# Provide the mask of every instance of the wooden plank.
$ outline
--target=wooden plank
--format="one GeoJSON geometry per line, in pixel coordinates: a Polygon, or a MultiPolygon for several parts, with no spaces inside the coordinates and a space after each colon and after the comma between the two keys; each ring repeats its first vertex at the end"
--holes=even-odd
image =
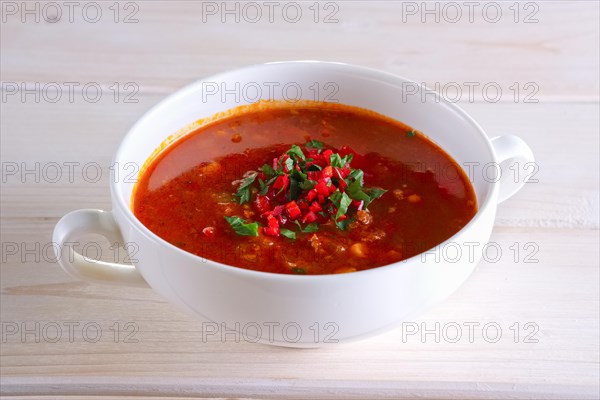
{"type": "MultiPolygon", "coordinates": [[[[3,399],[8,400],[61,400],[65,399],[70,400],[100,400],[108,398],[107,396],[81,395],[62,395],[58,396],[48,395],[30,395],[22,396],[3,396],[3,399]]],[[[224,398],[210,397],[200,397],[196,396],[190,397],[187,396],[183,397],[179,396],[175,397],[169,396],[156,396],[155,394],[151,396],[153,400],[186,400],[190,399],[199,400],[209,399],[214,400],[250,400],[249,398],[233,397],[224,398]]],[[[123,400],[139,400],[141,396],[126,396],[120,395],[114,398],[117,398],[123,400]]]]}
{"type": "MultiPolygon", "coordinates": [[[[106,396],[84,395],[62,395],[58,396],[48,395],[28,395],[22,396],[3,396],[3,399],[8,400],[61,400],[65,399],[70,400],[100,400],[110,398],[106,396]]],[[[152,400],[190,400],[188,399],[201,400],[207,399],[216,400],[252,400],[247,397],[242,398],[240,397],[229,397],[225,398],[211,397],[199,397],[195,395],[190,397],[188,396],[159,396],[154,393],[152,396],[152,400]]],[[[117,398],[121,400],[139,400],[142,396],[133,395],[129,396],[118,395],[118,396],[112,398],[117,398]]]]}
{"type": "MultiPolygon", "coordinates": [[[[554,385],[593,387],[598,375],[598,281],[597,250],[590,252],[598,240],[598,232],[586,230],[557,231],[535,228],[499,228],[491,238],[504,252],[498,262],[482,262],[468,282],[447,301],[419,318],[381,336],[337,347],[300,351],[254,344],[241,337],[202,334],[202,324],[180,313],[148,289],[130,289],[73,282],[60,271],[57,265],[45,262],[24,264],[11,259],[2,266],[2,312],[6,343],[2,347],[2,373],[4,382],[20,382],[13,389],[29,383],[35,387],[43,377],[62,377],[67,394],[69,378],[78,383],[78,377],[178,377],[222,379],[224,387],[238,379],[273,379],[330,380],[368,383],[372,381],[463,383],[455,388],[462,390],[477,383],[495,385],[500,392],[502,384],[545,385],[550,377],[554,385]],[[527,263],[523,251],[515,264],[510,246],[531,242],[532,236],[539,249],[527,263]],[[85,324],[98,324],[101,338],[93,344],[83,333],[85,324]],[[57,324],[63,328],[59,341],[50,343],[57,336],[53,327],[57,324]],[[69,322],[78,323],[70,339],[66,326],[69,322]],[[126,341],[126,335],[135,329],[124,329],[128,322],[138,330],[126,341]],[[461,327],[461,338],[454,344],[456,326],[461,327]],[[565,234],[578,238],[576,242],[563,240],[565,234]],[[475,324],[471,341],[468,329],[470,323],[475,324]],[[497,342],[496,337],[496,326],[503,330],[497,342]],[[8,329],[14,330],[16,324],[19,332],[8,335],[8,329]],[[25,329],[33,331],[22,336],[25,329]]],[[[139,390],[149,387],[139,382],[139,390]]]]}
{"type": "Polygon", "coordinates": [[[225,14],[220,2],[192,2],[136,1],[135,23],[123,23],[124,18],[135,9],[120,10],[117,24],[109,2],[101,2],[102,17],[95,23],[87,22],[79,8],[70,23],[66,15],[55,23],[46,23],[40,10],[40,23],[35,23],[34,16],[22,15],[21,7],[2,24],[2,80],[9,82],[67,82],[112,84],[134,82],[145,92],[168,93],[196,79],[241,66],[263,62],[302,59],[329,60],[361,64],[399,74],[449,91],[456,84],[467,93],[469,81],[480,85],[474,92],[478,100],[483,100],[482,87],[488,83],[499,84],[503,92],[502,101],[512,102],[515,82],[520,89],[520,100],[537,91],[523,86],[531,82],[540,90],[532,98],[544,100],[598,100],[598,50],[600,42],[597,26],[598,3],[586,1],[566,2],[545,1],[513,3],[501,2],[500,18],[483,2],[471,11],[461,1],[457,10],[447,9],[443,2],[433,2],[427,7],[422,2],[356,1],[329,2],[326,10],[322,3],[317,21],[312,2],[298,2],[302,18],[293,24],[292,9],[283,14],[283,6],[274,11],[271,23],[267,6],[259,7],[263,18],[252,24],[250,10],[243,11],[239,2],[238,22],[235,14],[225,14]],[[215,15],[204,11],[207,3],[217,4],[215,15]],[[323,22],[333,12],[330,23],[323,22]],[[439,11],[428,14],[427,8],[439,11]],[[43,60],[43,68],[39,68],[39,60],[43,60]],[[462,16],[453,21],[457,12],[462,16]]]}
{"type": "MultiPolygon", "coordinates": [[[[186,395],[192,393],[202,393],[201,396],[231,398],[230,393],[234,396],[241,391],[245,393],[244,398],[278,399],[282,396],[292,399],[304,399],[308,398],[327,399],[343,398],[348,399],[357,399],[370,398],[375,394],[377,398],[392,399],[413,399],[416,393],[429,399],[495,399],[536,398],[559,399],[592,399],[596,392],[582,387],[571,387],[568,391],[550,384],[543,387],[508,384],[503,385],[485,384],[472,385],[452,384],[445,382],[423,384],[415,383],[399,383],[386,381],[374,382],[375,385],[365,385],[360,382],[337,382],[333,384],[312,381],[278,380],[262,380],[258,382],[249,382],[245,380],[236,381],[234,386],[223,386],[219,381],[207,380],[176,379],[171,381],[170,389],[176,387],[178,392],[186,395]],[[515,387],[520,389],[521,396],[513,394],[515,387]]],[[[159,395],[165,390],[164,385],[153,384],[152,389],[143,391],[132,389],[130,380],[113,377],[109,379],[95,380],[81,380],[80,387],[70,384],[72,394],[67,394],[68,398],[74,394],[83,389],[87,392],[91,389],[106,394],[100,398],[122,398],[119,393],[129,394],[136,391],[140,396],[152,396],[159,395]],[[105,386],[110,382],[111,390],[105,386]]],[[[81,398],[88,399],[87,395],[81,398]]]]}

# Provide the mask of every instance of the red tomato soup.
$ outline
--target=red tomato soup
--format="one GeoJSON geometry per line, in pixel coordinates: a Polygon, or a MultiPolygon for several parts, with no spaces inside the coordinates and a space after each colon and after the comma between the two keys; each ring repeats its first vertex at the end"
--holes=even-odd
{"type": "Polygon", "coordinates": [[[432,248],[449,238],[467,224],[478,210],[474,191],[464,172],[449,155],[422,134],[399,122],[367,110],[331,103],[305,102],[295,105],[270,102],[239,109],[196,127],[155,153],[143,169],[133,194],[132,206],[135,216],[152,232],[177,247],[204,258],[245,269],[286,274],[328,274],[360,271],[400,261],[432,248]]]}

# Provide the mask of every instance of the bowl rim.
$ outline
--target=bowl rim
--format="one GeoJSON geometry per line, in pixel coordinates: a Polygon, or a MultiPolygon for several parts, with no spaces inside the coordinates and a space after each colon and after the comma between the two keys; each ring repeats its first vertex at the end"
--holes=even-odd
{"type": "MultiPolygon", "coordinates": [[[[284,274],[247,269],[222,263],[190,253],[173,245],[154,233],[139,221],[129,206],[117,190],[117,185],[122,182],[111,180],[110,185],[112,205],[117,208],[130,224],[148,239],[194,262],[200,261],[205,266],[219,269],[223,272],[237,274],[244,277],[282,282],[309,283],[319,281],[353,279],[367,276],[367,274],[379,274],[395,269],[404,268],[433,249],[437,252],[447,244],[453,242],[466,231],[474,228],[489,210],[497,205],[496,201],[499,189],[499,180],[487,183],[491,188],[476,213],[467,224],[449,238],[430,249],[425,250],[407,259],[377,267],[345,274],[330,274],[308,275],[284,274]]],[[[277,61],[254,64],[229,70],[205,77],[190,83],[164,98],[144,113],[129,129],[125,136],[121,140],[112,160],[112,166],[125,153],[125,149],[130,139],[144,121],[168,106],[180,98],[186,96],[204,82],[217,80],[224,76],[251,70],[257,68],[275,65],[304,65],[331,68],[337,67],[395,85],[400,81],[419,85],[420,90],[425,89],[436,95],[439,99],[439,104],[448,108],[469,125],[482,137],[492,160],[496,162],[496,155],[490,139],[482,128],[472,117],[456,104],[448,101],[436,91],[402,76],[373,68],[341,62],[310,60],[296,60],[294,61],[277,61]]],[[[165,138],[171,133],[166,133],[165,138]]]]}

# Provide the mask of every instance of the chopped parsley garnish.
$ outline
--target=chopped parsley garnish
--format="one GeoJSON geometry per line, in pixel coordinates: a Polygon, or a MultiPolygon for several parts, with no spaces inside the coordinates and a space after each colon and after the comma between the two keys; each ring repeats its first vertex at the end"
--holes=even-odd
{"type": "Polygon", "coordinates": [[[342,194],[338,208],[335,218],[336,222],[341,216],[345,215],[352,201],[352,200],[346,193],[342,193],[342,194]]]}
{"type": "Polygon", "coordinates": [[[281,228],[280,231],[280,233],[281,235],[293,240],[296,239],[296,233],[293,231],[285,228],[281,228]]]}
{"type": "Polygon", "coordinates": [[[255,222],[251,223],[247,223],[239,217],[235,216],[230,217],[226,216],[224,217],[237,234],[243,236],[258,236],[258,232],[259,224],[255,222]]]}
{"type": "Polygon", "coordinates": [[[330,165],[335,168],[343,168],[345,164],[345,163],[342,162],[342,158],[341,157],[338,153],[335,153],[330,156],[330,165]]]}
{"type": "Polygon", "coordinates": [[[321,142],[316,140],[312,140],[305,144],[307,149],[315,149],[319,152],[324,149],[324,144],[321,142]]]}
{"type": "Polygon", "coordinates": [[[356,219],[352,218],[353,219],[348,218],[347,219],[339,221],[335,221],[336,225],[339,229],[344,231],[348,229],[348,226],[356,219]]]}
{"type": "Polygon", "coordinates": [[[244,179],[238,190],[235,195],[239,200],[239,203],[242,204],[246,202],[250,201],[250,187],[254,182],[257,176],[257,174],[255,173],[244,179]]]}
{"type": "Polygon", "coordinates": [[[321,142],[312,139],[303,146],[293,145],[270,164],[264,164],[260,169],[249,174],[242,181],[234,195],[240,204],[252,202],[258,214],[255,218],[257,222],[247,222],[238,217],[225,217],[236,233],[246,236],[257,236],[259,232],[269,236],[282,236],[294,240],[298,233],[316,232],[322,224],[330,223],[345,231],[353,221],[357,211],[365,209],[375,200],[383,195],[387,190],[379,188],[364,187],[364,171],[352,167],[351,162],[358,156],[353,150],[346,146],[337,151],[328,148],[321,142]]]}
{"type": "Polygon", "coordinates": [[[290,155],[291,156],[295,156],[302,160],[305,160],[305,156],[300,147],[296,145],[292,145],[290,150],[288,150],[286,154],[290,155]]]}
{"type": "Polygon", "coordinates": [[[302,226],[299,221],[295,221],[296,225],[299,227],[299,231],[304,233],[308,233],[317,232],[319,229],[319,224],[315,223],[311,223],[304,226],[304,229],[302,226]]]}
{"type": "Polygon", "coordinates": [[[262,171],[265,176],[270,177],[274,174],[274,170],[273,169],[270,165],[266,164],[264,164],[261,168],[262,171]]]}

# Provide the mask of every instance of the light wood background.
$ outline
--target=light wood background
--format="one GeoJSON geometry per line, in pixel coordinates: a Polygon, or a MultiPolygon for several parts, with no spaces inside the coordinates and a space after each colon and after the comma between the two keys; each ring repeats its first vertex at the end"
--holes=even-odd
{"type": "MultiPolygon", "coordinates": [[[[202,2],[139,1],[119,4],[119,23],[114,22],[113,2],[98,2],[104,15],[97,24],[85,21],[78,7],[71,23],[62,4],[63,18],[54,24],[10,8],[19,2],[2,2],[1,57],[2,234],[0,380],[3,399],[89,399],[153,397],[167,399],[210,397],[237,398],[511,398],[593,399],[600,397],[599,324],[599,2],[517,2],[520,13],[516,23],[513,2],[502,3],[502,19],[494,24],[483,19],[481,3],[471,24],[465,14],[457,24],[446,21],[456,14],[442,14],[438,23],[429,15],[424,24],[407,2],[343,2],[320,3],[319,23],[314,23],[310,3],[299,3],[306,17],[294,25],[275,12],[273,24],[264,19],[256,23],[202,14],[202,2]],[[539,166],[538,179],[499,207],[492,239],[504,252],[498,262],[482,261],[470,279],[447,301],[414,321],[420,329],[457,323],[465,328],[458,343],[432,335],[403,337],[402,328],[371,339],[335,347],[310,350],[283,349],[213,336],[205,341],[199,324],[148,290],[85,284],[68,278],[47,252],[54,223],[67,212],[79,208],[109,209],[108,165],[119,141],[139,116],[168,94],[194,80],[225,70],[263,61],[317,59],[363,64],[430,84],[498,83],[504,92],[499,102],[491,103],[477,89],[472,102],[464,93],[460,103],[491,135],[518,134],[533,147],[539,166]],[[54,104],[51,88],[43,86],[49,82],[99,83],[103,89],[101,101],[87,102],[77,88],[71,102],[67,92],[54,104]],[[72,183],[65,169],[56,183],[48,163],[78,162],[72,183]],[[99,182],[87,182],[81,177],[85,163],[98,163],[105,169],[99,182]],[[485,339],[481,327],[494,322],[503,330],[497,343],[485,339]],[[12,94],[13,84],[41,87],[39,103],[33,95],[12,94]],[[102,330],[97,342],[84,339],[82,327],[93,322],[102,330]],[[129,103],[123,101],[128,81],[140,88],[129,103]],[[526,83],[535,85],[534,103],[525,102],[526,83]],[[471,344],[465,323],[479,323],[471,344]],[[323,23],[324,13],[337,10],[335,23],[323,23]],[[136,9],[136,23],[123,24],[124,17],[136,9]],[[41,174],[21,174],[23,168],[33,169],[38,162],[41,174]],[[126,342],[126,324],[138,331],[126,342]],[[113,99],[114,82],[120,83],[119,101],[113,99]],[[62,336],[53,343],[56,325],[62,326],[62,336]],[[75,323],[72,342],[66,324],[75,323]],[[513,84],[522,89],[515,103],[513,84]],[[538,22],[523,23],[525,16],[538,22]]],[[[46,7],[46,18],[54,12],[46,7]]]]}

